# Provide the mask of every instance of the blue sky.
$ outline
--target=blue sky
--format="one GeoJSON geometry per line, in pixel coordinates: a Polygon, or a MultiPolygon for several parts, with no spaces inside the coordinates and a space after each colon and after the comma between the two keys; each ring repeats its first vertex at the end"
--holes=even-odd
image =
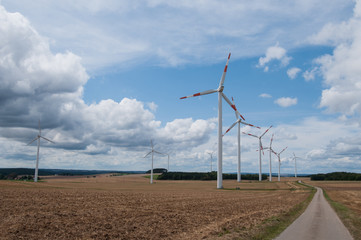
{"type": "MultiPolygon", "coordinates": [[[[207,1],[97,1],[17,1],[1,0],[0,5],[0,41],[1,45],[0,54],[0,135],[1,167],[35,167],[36,147],[25,145],[36,136],[38,118],[41,122],[44,136],[56,141],[55,145],[42,143],[40,168],[140,170],[149,170],[150,162],[142,157],[149,151],[150,139],[154,140],[159,151],[172,152],[170,170],[189,171],[209,171],[210,165],[209,152],[216,151],[217,125],[217,95],[213,94],[182,100],[178,98],[201,91],[217,88],[229,53],[231,54],[223,92],[229,97],[234,97],[238,109],[249,123],[262,127],[260,131],[244,126],[243,131],[258,134],[273,124],[270,134],[265,135],[263,144],[268,146],[271,134],[275,134],[274,147],[276,151],[289,147],[282,155],[282,172],[293,173],[292,152],[298,156],[299,173],[342,171],[361,172],[360,102],[361,80],[361,57],[360,35],[361,9],[359,1],[276,1],[271,4],[267,1],[207,1]]],[[[257,140],[242,135],[242,172],[258,172],[257,140]]],[[[224,172],[236,172],[236,133],[235,129],[224,137],[224,172]]],[[[223,102],[223,127],[224,131],[236,120],[233,110],[223,102]]],[[[154,167],[166,167],[166,157],[158,156],[154,167]]],[[[265,153],[263,168],[267,172],[269,157],[265,153]]],[[[276,157],[272,163],[276,172],[276,157]]]]}

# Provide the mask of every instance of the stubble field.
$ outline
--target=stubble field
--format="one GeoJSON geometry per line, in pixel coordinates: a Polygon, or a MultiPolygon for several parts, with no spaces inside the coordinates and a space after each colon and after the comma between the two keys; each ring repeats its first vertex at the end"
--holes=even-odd
{"type": "Polygon", "coordinates": [[[361,181],[307,181],[307,183],[311,185],[318,186],[324,189],[329,197],[334,203],[332,205],[354,238],[355,239],[361,239],[361,181]]]}
{"type": "Polygon", "coordinates": [[[238,183],[234,180],[224,181],[224,190],[216,190],[216,181],[157,181],[154,185],[149,185],[149,180],[139,175],[133,175],[113,177],[102,175],[95,178],[50,178],[38,183],[6,181],[0,181],[0,212],[2,219],[0,223],[0,239],[234,239],[249,239],[266,219],[285,213],[295,205],[305,200],[311,194],[309,190],[293,182],[246,182],[238,183]]]}
{"type": "Polygon", "coordinates": [[[310,185],[318,186],[324,189],[332,200],[339,202],[345,205],[357,213],[361,217],[361,181],[309,181],[310,185]]]}

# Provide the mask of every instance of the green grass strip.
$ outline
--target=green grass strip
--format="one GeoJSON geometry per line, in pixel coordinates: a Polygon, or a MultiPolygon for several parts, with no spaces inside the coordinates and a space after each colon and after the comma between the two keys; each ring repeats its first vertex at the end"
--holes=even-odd
{"type": "MultiPolygon", "coordinates": [[[[160,175],[153,175],[153,180],[157,180],[160,175]]],[[[149,175],[143,177],[146,178],[150,179],[152,177],[149,175]]]]}
{"type": "Polygon", "coordinates": [[[360,240],[361,240],[361,217],[359,216],[354,212],[346,206],[341,203],[335,201],[330,198],[324,189],[323,188],[323,193],[325,197],[329,203],[335,211],[339,217],[351,234],[355,240],[359,239],[360,240]]]}

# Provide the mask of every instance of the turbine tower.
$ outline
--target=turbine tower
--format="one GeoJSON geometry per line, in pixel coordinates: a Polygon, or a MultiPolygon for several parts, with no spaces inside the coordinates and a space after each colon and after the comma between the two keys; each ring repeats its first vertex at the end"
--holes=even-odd
{"type": "Polygon", "coordinates": [[[168,159],[167,164],[167,172],[169,172],[169,168],[170,154],[173,152],[169,152],[164,155],[167,155],[168,159]]]}
{"type": "Polygon", "coordinates": [[[277,153],[272,149],[271,151],[278,157],[278,163],[279,161],[278,168],[278,181],[280,181],[280,164],[281,166],[280,154],[286,150],[287,148],[288,147],[284,148],[281,152],[277,153]]]}
{"type": "Polygon", "coordinates": [[[231,53],[229,53],[228,57],[219,85],[217,89],[209,90],[202,92],[196,93],[192,95],[179,98],[182,99],[204,95],[205,95],[217,92],[218,94],[218,161],[217,182],[217,186],[218,190],[223,188],[222,169],[223,162],[222,161],[223,152],[222,151],[222,96],[230,106],[240,115],[243,120],[245,120],[241,114],[240,114],[236,108],[225,95],[223,92],[224,86],[224,82],[226,74],[231,53]]]}
{"type": "Polygon", "coordinates": [[[269,162],[269,181],[272,181],[272,155],[271,157],[272,152],[273,148],[272,150],[272,144],[274,135],[273,133],[270,141],[269,152],[270,161],[269,162]]]}
{"type": "Polygon", "coordinates": [[[262,166],[261,151],[263,151],[262,141],[261,140],[262,138],[268,131],[272,126],[270,126],[264,133],[259,136],[258,136],[251,134],[243,132],[242,133],[259,139],[259,181],[262,181],[262,166]]]}
{"type": "Polygon", "coordinates": [[[293,155],[294,157],[293,158],[295,162],[295,178],[297,178],[297,163],[296,165],[297,158],[298,158],[300,157],[296,157],[295,153],[293,151],[293,155]]]}
{"type": "MultiPolygon", "coordinates": [[[[238,133],[237,131],[238,137],[238,147],[237,154],[238,158],[237,171],[237,182],[241,182],[241,133],[240,135],[241,129],[240,125],[242,122],[242,124],[258,128],[260,129],[260,127],[255,126],[251,124],[242,121],[242,120],[238,115],[236,111],[235,113],[237,120],[236,122],[232,124],[230,128],[223,134],[223,136],[227,133],[237,124],[238,124],[238,133]]],[[[232,96],[232,102],[235,107],[235,105],[234,100],[232,96]]]]}
{"type": "Polygon", "coordinates": [[[213,155],[214,151],[210,153],[208,151],[208,153],[210,156],[210,170],[211,168],[210,172],[212,172],[212,160],[213,162],[212,158],[213,160],[213,155]]]}
{"type": "Polygon", "coordinates": [[[155,150],[154,149],[153,142],[151,139],[151,151],[144,156],[145,159],[149,154],[152,154],[151,172],[150,184],[153,184],[153,163],[154,153],[156,153],[162,155],[166,155],[163,153],[159,152],[155,150]]]}
{"type": "Polygon", "coordinates": [[[39,129],[39,133],[38,133],[37,137],[27,144],[28,145],[29,145],[35,141],[37,140],[37,155],[35,171],[34,182],[37,182],[38,180],[38,170],[39,160],[40,144],[40,140],[41,138],[45,140],[54,144],[54,142],[42,136],[41,133],[40,121],[39,119],[38,125],[39,129]]]}

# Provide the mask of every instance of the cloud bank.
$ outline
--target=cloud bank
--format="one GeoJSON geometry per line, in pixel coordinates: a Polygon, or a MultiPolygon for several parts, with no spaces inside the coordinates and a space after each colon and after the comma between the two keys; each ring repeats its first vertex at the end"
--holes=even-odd
{"type": "Polygon", "coordinates": [[[350,11],[354,3],[350,0],[323,1],[297,1],[287,2],[281,1],[271,2],[267,1],[247,2],[233,1],[221,2],[213,0],[205,2],[201,1],[183,1],[179,2],[159,0],[137,1],[128,0],[119,2],[112,0],[103,1],[95,0],[87,1],[83,0],[73,1],[68,0],[60,1],[51,1],[3,0],[2,3],[10,12],[16,9],[26,16],[36,27],[41,34],[51,39],[51,48],[58,52],[70,51],[81,57],[88,70],[99,70],[116,65],[126,67],[138,65],[142,63],[170,66],[176,66],[188,64],[195,64],[214,63],[224,58],[224,54],[232,51],[232,58],[262,55],[268,47],[277,42],[287,50],[303,44],[307,41],[307,37],[318,32],[328,22],[344,21],[345,13],[350,11]],[[44,19],[44,15],[53,17],[44,19]]]}
{"type": "MultiPolygon", "coordinates": [[[[114,155],[120,149],[127,151],[138,151],[148,146],[151,139],[157,139],[158,143],[163,143],[170,149],[176,149],[186,145],[195,147],[207,141],[215,127],[214,120],[175,119],[161,127],[161,122],[156,120],[154,113],[157,107],[155,103],[144,103],[135,99],[124,98],[118,102],[110,99],[87,105],[82,99],[84,86],[89,78],[80,57],[70,52],[53,54],[50,49],[48,40],[39,34],[25,17],[18,13],[9,13],[0,5],[0,17],[1,21],[0,30],[0,80],[0,135],[9,140],[27,143],[37,135],[38,120],[40,120],[43,133],[49,138],[56,142],[52,149],[76,151],[83,154],[94,155],[114,155]]],[[[9,150],[4,145],[4,158],[16,155],[16,149],[9,150]]],[[[133,153],[128,152],[128,157],[133,153]]]]}

